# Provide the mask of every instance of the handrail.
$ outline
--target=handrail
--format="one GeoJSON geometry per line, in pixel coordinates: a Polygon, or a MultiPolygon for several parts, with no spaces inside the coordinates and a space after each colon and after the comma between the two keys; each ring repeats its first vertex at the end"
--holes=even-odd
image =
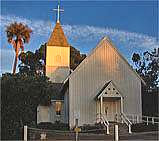
{"type": "Polygon", "coordinates": [[[146,123],[148,125],[150,123],[155,124],[159,124],[159,117],[146,116],[142,115],[130,114],[125,115],[130,118],[128,119],[133,123],[146,123]]]}
{"type": "Polygon", "coordinates": [[[107,130],[106,129],[108,135],[109,133],[109,123],[106,117],[103,116],[102,113],[97,113],[97,118],[98,116],[99,114],[99,118],[98,119],[102,120],[102,122],[100,121],[101,123],[104,122],[103,123],[107,130]]]}
{"type": "Polygon", "coordinates": [[[150,118],[159,119],[159,117],[146,116],[141,116],[144,118],[148,118],[146,117],[150,118]]]}
{"type": "Polygon", "coordinates": [[[120,114],[122,121],[124,121],[128,127],[128,129],[129,133],[133,133],[131,131],[131,127],[132,123],[131,122],[128,118],[124,113],[122,113],[120,114]]]}
{"type": "Polygon", "coordinates": [[[97,113],[97,117],[99,114],[100,118],[100,120],[101,118],[104,123],[105,121],[108,126],[109,124],[109,123],[106,117],[102,116],[104,115],[100,113],[97,113]]]}
{"type": "Polygon", "coordinates": [[[109,123],[106,117],[103,116],[103,114],[101,114],[101,117],[104,121],[104,123],[105,121],[108,126],[109,124],[109,123]]]}
{"type": "Polygon", "coordinates": [[[130,125],[128,124],[132,125],[132,123],[124,113],[121,113],[121,117],[124,117],[122,119],[124,120],[127,125],[130,125]]]}

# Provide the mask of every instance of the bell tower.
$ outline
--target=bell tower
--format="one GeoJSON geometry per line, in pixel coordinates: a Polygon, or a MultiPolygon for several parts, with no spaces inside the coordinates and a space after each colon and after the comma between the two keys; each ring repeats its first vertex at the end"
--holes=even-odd
{"type": "Polygon", "coordinates": [[[70,70],[70,46],[68,43],[63,31],[62,27],[60,23],[60,12],[64,10],[60,9],[60,5],[58,2],[58,6],[57,9],[53,9],[57,11],[57,19],[56,24],[50,37],[47,43],[46,52],[46,76],[48,76],[52,82],[57,83],[62,83],[66,78],[69,74],[70,70]]]}

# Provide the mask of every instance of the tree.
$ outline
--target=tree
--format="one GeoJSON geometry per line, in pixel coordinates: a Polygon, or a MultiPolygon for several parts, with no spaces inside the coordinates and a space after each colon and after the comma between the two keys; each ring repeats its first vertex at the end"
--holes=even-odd
{"type": "Polygon", "coordinates": [[[30,33],[33,31],[26,25],[24,25],[21,23],[14,22],[16,23],[12,23],[6,27],[6,30],[8,41],[11,45],[12,44],[13,47],[15,51],[15,59],[13,69],[13,73],[14,75],[16,71],[17,61],[18,61],[19,49],[23,50],[21,51],[24,52],[24,47],[23,45],[24,43],[28,43],[30,39],[30,33]]]}
{"type": "Polygon", "coordinates": [[[145,86],[146,91],[152,91],[150,92],[154,91],[154,92],[158,90],[159,80],[159,68],[158,70],[159,66],[159,49],[153,49],[155,50],[151,52],[147,51],[143,53],[143,56],[138,55],[140,54],[135,53],[133,54],[132,59],[135,64],[136,68],[135,68],[137,72],[143,79],[146,83],[146,88],[145,86]]]}
{"type": "Polygon", "coordinates": [[[19,72],[22,73],[30,74],[32,75],[37,74],[44,75],[45,73],[45,66],[46,60],[45,62],[46,58],[45,60],[46,56],[46,43],[44,44],[42,44],[39,49],[38,48],[35,52],[27,51],[25,54],[24,52],[19,55],[19,57],[20,63],[18,67],[19,67],[19,72]]]}
{"type": "Polygon", "coordinates": [[[133,62],[134,62],[136,66],[137,68],[140,60],[141,59],[139,54],[135,53],[134,53],[132,57],[133,62]]]}
{"type": "Polygon", "coordinates": [[[70,67],[73,71],[86,57],[86,54],[81,54],[80,51],[79,51],[75,48],[71,46],[70,53],[71,51],[70,55],[71,53],[70,62],[70,67]]]}
{"type": "Polygon", "coordinates": [[[135,68],[137,73],[141,76],[146,83],[146,85],[142,85],[142,109],[143,115],[152,116],[159,116],[158,113],[158,100],[159,82],[159,49],[153,49],[155,50],[150,52],[148,51],[144,52],[142,56],[136,53],[133,54],[132,59],[135,64],[135,68]]]}
{"type": "Polygon", "coordinates": [[[1,129],[2,135],[2,139],[17,140],[19,139],[19,135],[16,131],[18,130],[25,125],[32,126],[36,126],[37,120],[36,122],[37,116],[37,106],[40,105],[49,105],[51,101],[50,96],[54,94],[52,90],[52,86],[51,82],[49,82],[47,77],[39,75],[29,75],[17,73],[18,74],[12,75],[14,74],[3,74],[1,78],[1,120],[2,126],[1,124],[2,130],[1,129]]]}

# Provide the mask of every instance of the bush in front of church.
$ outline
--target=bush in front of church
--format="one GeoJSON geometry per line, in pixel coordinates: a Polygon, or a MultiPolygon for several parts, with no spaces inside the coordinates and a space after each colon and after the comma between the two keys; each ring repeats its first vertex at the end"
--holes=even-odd
{"type": "Polygon", "coordinates": [[[137,124],[133,124],[132,127],[132,132],[144,132],[157,131],[159,130],[159,128],[158,124],[154,124],[150,123],[148,125],[145,123],[139,123],[137,124]]]}
{"type": "Polygon", "coordinates": [[[42,122],[37,125],[37,128],[41,129],[52,130],[61,130],[66,131],[64,130],[69,130],[69,124],[60,122],[61,121],[56,121],[55,123],[47,122],[42,122]]]}

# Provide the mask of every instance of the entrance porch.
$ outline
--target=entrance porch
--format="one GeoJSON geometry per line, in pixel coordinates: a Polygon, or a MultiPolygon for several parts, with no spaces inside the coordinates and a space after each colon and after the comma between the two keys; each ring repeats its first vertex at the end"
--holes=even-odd
{"type": "Polygon", "coordinates": [[[106,97],[100,97],[99,101],[98,99],[97,102],[97,114],[99,114],[99,113],[105,118],[109,121],[113,121],[112,122],[119,120],[117,118],[117,115],[120,115],[122,113],[123,109],[122,97],[108,97],[110,98],[106,97]]]}
{"type": "Polygon", "coordinates": [[[111,81],[109,81],[109,83],[108,81],[97,95],[96,98],[97,115],[103,116],[108,121],[117,122],[118,118],[117,119],[117,115],[121,115],[119,114],[123,113],[123,99],[120,92],[119,91],[116,87],[114,83],[111,81]]]}

